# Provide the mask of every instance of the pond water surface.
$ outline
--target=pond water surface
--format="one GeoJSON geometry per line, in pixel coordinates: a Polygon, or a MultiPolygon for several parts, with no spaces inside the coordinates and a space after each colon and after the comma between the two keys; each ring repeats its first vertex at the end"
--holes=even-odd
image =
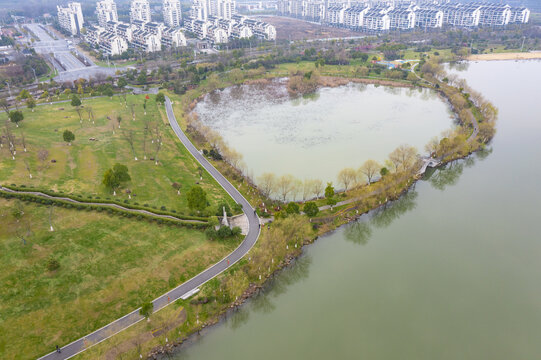
{"type": "Polygon", "coordinates": [[[453,126],[452,116],[446,103],[429,90],[398,88],[359,84],[353,84],[332,88],[323,88],[308,98],[290,99],[283,83],[275,82],[269,85],[243,85],[216,91],[206,96],[195,109],[203,123],[218,131],[230,146],[240,152],[250,174],[256,178],[264,172],[271,172],[278,175],[291,174],[300,179],[317,178],[326,181],[336,181],[336,176],[340,170],[346,167],[358,168],[365,160],[372,159],[382,162],[393,149],[404,143],[416,146],[421,152],[430,139],[453,126]]]}

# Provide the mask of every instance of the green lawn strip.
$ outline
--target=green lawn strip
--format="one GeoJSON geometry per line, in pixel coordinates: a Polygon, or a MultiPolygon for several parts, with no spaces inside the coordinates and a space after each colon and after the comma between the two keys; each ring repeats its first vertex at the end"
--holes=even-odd
{"type": "Polygon", "coordinates": [[[0,199],[0,286],[3,290],[0,294],[0,346],[0,357],[6,359],[35,358],[53,349],[55,344],[66,344],[106,324],[136,308],[144,301],[150,300],[185,281],[223,257],[238,245],[240,239],[231,239],[220,242],[208,241],[201,231],[113,217],[103,214],[55,207],[52,216],[53,232],[49,231],[49,207],[23,203],[24,214],[18,221],[12,214],[16,200],[0,199]],[[58,270],[48,271],[46,265],[49,258],[55,258],[60,265],[58,270]]]}
{"type": "Polygon", "coordinates": [[[124,217],[132,218],[134,217],[140,220],[144,219],[150,221],[154,221],[161,224],[168,224],[198,228],[202,229],[207,227],[209,223],[198,220],[171,219],[147,214],[138,213],[134,211],[125,210],[113,207],[88,203],[89,204],[75,204],[69,201],[58,199],[45,198],[37,195],[29,194],[12,193],[0,190],[0,197],[8,199],[18,199],[26,202],[54,206],[60,206],[69,209],[85,210],[101,212],[106,212],[110,214],[115,214],[124,217]]]}
{"type": "MultiPolygon", "coordinates": [[[[171,216],[179,219],[180,220],[188,220],[207,221],[209,217],[188,216],[174,212],[170,212],[157,209],[154,209],[142,206],[138,206],[130,203],[128,199],[123,202],[113,200],[108,197],[104,199],[97,198],[93,199],[91,197],[85,198],[81,195],[57,193],[51,190],[36,188],[29,188],[25,186],[16,186],[12,185],[1,185],[6,188],[21,192],[40,192],[55,197],[65,197],[80,202],[82,202],[89,205],[98,203],[115,204],[129,209],[138,210],[145,210],[154,214],[171,216]]],[[[63,201],[61,198],[57,200],[63,201]]]]}

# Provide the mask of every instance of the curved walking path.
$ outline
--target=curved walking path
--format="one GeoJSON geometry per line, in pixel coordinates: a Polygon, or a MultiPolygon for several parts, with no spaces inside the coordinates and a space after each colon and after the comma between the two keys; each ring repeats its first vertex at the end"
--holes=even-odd
{"type": "MultiPolygon", "coordinates": [[[[234,251],[218,262],[184,283],[153,300],[154,312],[159,310],[185,295],[194,291],[202,285],[227,269],[244,257],[257,241],[260,232],[259,219],[250,204],[234,186],[204,158],[182,131],[175,117],[170,99],[166,96],[166,111],[169,122],[173,130],[181,142],[196,159],[227,192],[235,201],[241,205],[249,223],[248,233],[243,241],[234,251]]],[[[40,358],[44,360],[59,360],[68,359],[94,345],[135,324],[144,319],[139,313],[139,308],[88,335],[60,348],[62,353],[52,352],[40,358]]]]}
{"type": "Polygon", "coordinates": [[[116,204],[112,203],[90,202],[79,201],[68,197],[52,196],[41,192],[33,191],[27,191],[15,190],[1,186],[0,185],[0,190],[10,193],[18,194],[22,194],[33,195],[44,198],[57,200],[61,200],[76,204],[79,204],[91,206],[93,205],[98,206],[111,207],[130,212],[148,215],[159,218],[168,219],[174,220],[182,222],[195,223],[200,223],[202,224],[207,223],[205,221],[189,219],[184,219],[170,215],[159,214],[149,211],[141,209],[135,209],[126,207],[116,204]]]}

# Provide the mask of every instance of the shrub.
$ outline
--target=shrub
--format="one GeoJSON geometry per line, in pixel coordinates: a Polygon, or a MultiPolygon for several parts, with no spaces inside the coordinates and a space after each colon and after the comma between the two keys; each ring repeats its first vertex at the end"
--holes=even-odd
{"type": "Polygon", "coordinates": [[[142,304],[140,309],[138,313],[146,318],[149,318],[153,311],[153,304],[150,302],[146,302],[142,304]]]}
{"type": "Polygon", "coordinates": [[[225,226],[222,226],[217,232],[217,234],[218,238],[223,239],[232,236],[232,231],[229,227],[225,226]]]}
{"type": "Polygon", "coordinates": [[[290,202],[287,206],[286,208],[286,212],[289,214],[299,214],[300,212],[300,208],[298,204],[294,202],[290,202]]]}
{"type": "Polygon", "coordinates": [[[312,202],[308,202],[305,204],[303,209],[307,216],[312,217],[316,216],[319,213],[319,209],[316,203],[312,202]]]}
{"type": "Polygon", "coordinates": [[[60,265],[58,261],[52,257],[50,257],[47,261],[47,262],[46,266],[49,271],[54,271],[58,269],[59,269],[60,265]]]}

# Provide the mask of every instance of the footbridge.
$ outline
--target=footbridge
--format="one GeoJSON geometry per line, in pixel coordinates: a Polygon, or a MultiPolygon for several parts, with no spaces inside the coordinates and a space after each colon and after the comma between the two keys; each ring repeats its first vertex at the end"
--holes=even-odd
{"type": "Polygon", "coordinates": [[[426,171],[427,168],[429,167],[433,168],[439,166],[441,163],[441,161],[437,159],[431,158],[433,157],[421,157],[422,165],[420,169],[417,174],[419,175],[423,175],[426,171]]]}

